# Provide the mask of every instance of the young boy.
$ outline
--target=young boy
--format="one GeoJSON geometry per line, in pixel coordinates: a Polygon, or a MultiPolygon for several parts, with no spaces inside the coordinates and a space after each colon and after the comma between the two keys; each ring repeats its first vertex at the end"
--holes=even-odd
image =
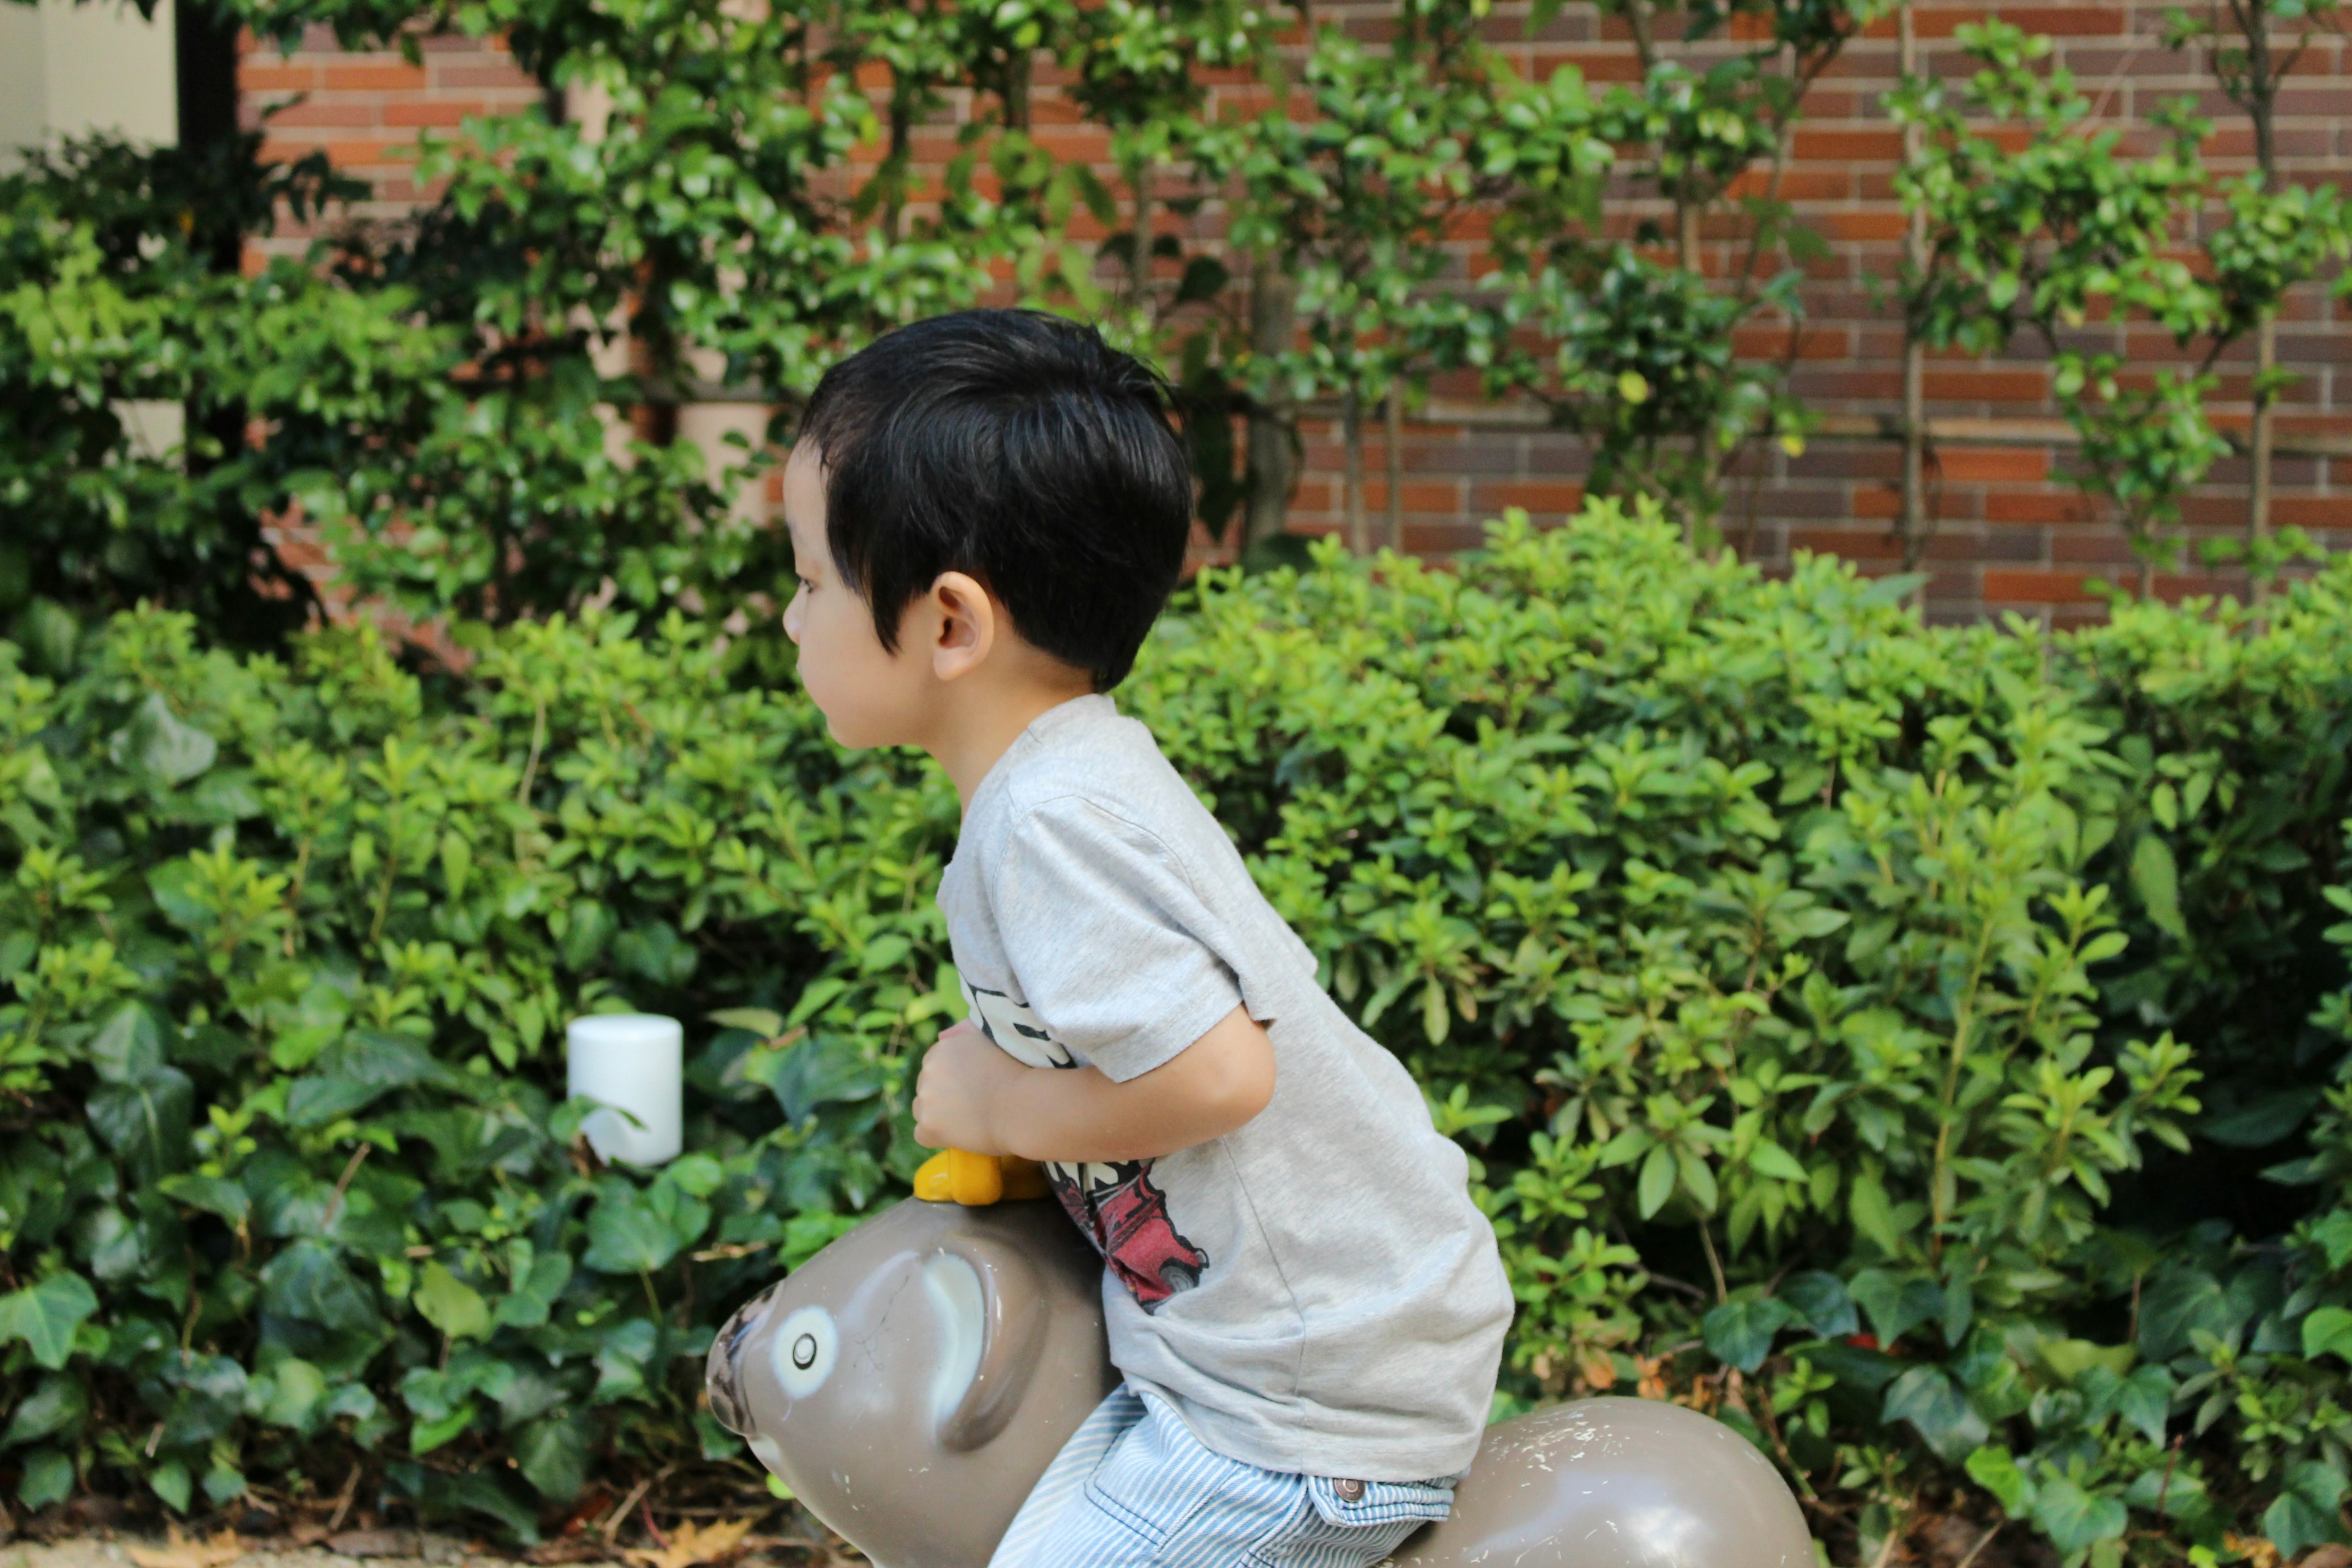
{"type": "Polygon", "coordinates": [[[929,320],[887,335],[823,378],[784,473],[784,504],[801,584],[784,619],[808,692],[844,746],[918,745],[942,765],[964,805],[962,834],[938,895],[971,1014],[927,1054],[912,1109],[923,1144],[1044,1161],[1057,1196],[1107,1258],[1104,1298],[1112,1359],[1126,1383],[1070,1441],[1008,1531],[992,1568],[1346,1567],[1377,1563],[1424,1520],[1443,1518],[1479,1442],[1512,1303],[1490,1226],[1467,1196],[1465,1156],[1434,1130],[1416,1085],[1394,1058],[1352,1026],[1316,983],[1316,961],[1257,891],[1235,847],[1136,722],[1110,700],[1179,576],[1191,521],[1191,477],[1156,378],[1089,330],[1034,311],[976,310],[929,320]]]}

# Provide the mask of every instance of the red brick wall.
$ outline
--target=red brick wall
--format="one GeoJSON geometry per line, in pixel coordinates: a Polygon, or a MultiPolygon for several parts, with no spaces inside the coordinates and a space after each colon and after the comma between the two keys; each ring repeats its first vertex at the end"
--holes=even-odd
{"type": "MultiPolygon", "coordinates": [[[[1900,141],[1879,102],[1895,74],[1896,47],[1891,21],[1853,45],[1812,90],[1782,187],[1831,251],[1809,268],[1795,391],[1822,416],[1892,416],[1900,410],[1900,324],[1871,290],[1896,268],[1904,222],[1891,187],[1900,141]]],[[[2097,613],[2085,577],[2129,578],[2132,562],[2118,528],[2063,480],[2063,445],[1943,442],[1933,477],[1938,524],[1932,548],[1931,612],[1943,618],[2018,610],[2069,620],[2097,613]]],[[[320,37],[289,58],[250,52],[242,73],[249,117],[297,92],[308,97],[269,120],[271,147],[289,153],[323,143],[337,162],[377,182],[373,216],[394,216],[416,196],[410,161],[416,129],[529,106],[539,90],[495,49],[457,40],[427,39],[421,69],[390,56],[346,56],[320,37]]],[[[1475,542],[1482,521],[1509,505],[1553,518],[1577,504],[1583,458],[1573,437],[1537,428],[1468,427],[1436,417],[1470,398],[1471,387],[1439,387],[1431,416],[1409,422],[1402,440],[1404,540],[1412,549],[1443,552],[1475,542]]],[[[1883,440],[1820,437],[1793,458],[1771,447],[1735,479],[1724,530],[1757,560],[1778,564],[1797,550],[1832,551],[1875,564],[1895,552],[1888,527],[1898,508],[1899,447],[1883,440]]],[[[2118,122],[2144,125],[2159,100],[2194,93],[2217,125],[2208,153],[2224,172],[2244,168],[2252,141],[2242,115],[2220,94],[2203,61],[2163,47],[2161,0],[2088,0],[2083,5],[2005,9],[2003,16],[2056,39],[2056,56],[2118,122]]],[[[2294,296],[2279,331],[2280,362],[2301,378],[2281,403],[2280,437],[2352,437],[2352,323],[2321,287],[2294,296]]],[[[2280,101],[2279,148],[2292,178],[2341,181],[2352,157],[2352,96],[2344,43],[2330,36],[2314,43],[2280,101]]],[[[1604,82],[1638,74],[1629,41],[1575,4],[1528,39],[1523,3],[1497,5],[1494,38],[1522,70],[1541,75],[1567,63],[1604,82]]],[[[1931,361],[1927,382],[1931,419],[2054,418],[2044,366],[2024,355],[1991,363],[1931,361]]],[[[2352,457],[2282,456],[2275,462],[2275,522],[2309,529],[2334,548],[2352,547],[2352,457]]],[[[1311,421],[1292,525],[1304,531],[1339,526],[1341,463],[1335,429],[1311,421]]],[[[2227,459],[2190,500],[2184,519],[2193,534],[2232,534],[2243,527],[2246,465],[2227,459]]],[[[1920,7],[1916,14],[1924,66],[1960,69],[1953,29],[1992,7],[1920,7]]],[[[1059,112],[1049,91],[1039,99],[1038,131],[1061,157],[1101,157],[1102,133],[1059,112]]],[[[2245,425],[2252,344],[2224,358],[2215,413],[2225,427],[2245,425]]],[[[1369,508],[1377,535],[1387,510],[1386,457],[1375,421],[1366,456],[1369,508]]],[[[2115,339],[2139,363],[2171,360],[2169,341],[2138,331],[2115,339]]],[[[1708,267],[1729,270],[1741,251],[1733,223],[1709,229],[1708,267]]],[[[1376,36],[1383,7],[1325,5],[1317,11],[1376,36]]],[[[2166,595],[2231,587],[2229,578],[2197,574],[2158,581],[2166,595]]],[[[1759,330],[1743,351],[1774,353],[1785,334],[1759,330]]],[[[1696,62],[1735,47],[1727,43],[1679,50],[1696,62]]],[[[1214,234],[1214,208],[1189,223],[1196,233],[1214,234]]],[[[1643,214],[1636,202],[1613,209],[1628,226],[1643,214]]]]}

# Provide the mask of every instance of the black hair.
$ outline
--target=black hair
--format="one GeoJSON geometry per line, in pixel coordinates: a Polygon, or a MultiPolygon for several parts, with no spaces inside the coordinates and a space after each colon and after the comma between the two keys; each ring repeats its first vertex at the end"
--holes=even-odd
{"type": "Polygon", "coordinates": [[[1167,386],[1139,361],[1108,346],[1095,330],[1041,311],[1003,309],[953,312],[898,328],[832,367],[815,388],[799,432],[823,459],[829,552],[845,579],[868,602],[882,646],[895,652],[903,613],[945,571],[967,572],[1003,601],[1021,637],[1091,676],[1098,692],[1125,679],[1146,634],[1179,580],[1192,521],[1192,482],[1185,451],[1171,422],[1167,386]]]}

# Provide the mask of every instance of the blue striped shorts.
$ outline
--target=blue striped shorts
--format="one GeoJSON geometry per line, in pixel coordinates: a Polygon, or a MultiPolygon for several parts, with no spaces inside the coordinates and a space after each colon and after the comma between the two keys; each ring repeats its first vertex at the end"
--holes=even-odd
{"type": "Polygon", "coordinates": [[[1208,1451],[1160,1398],[1123,1385],[1096,1409],[1061,1451],[1013,1520],[989,1568],[1364,1568],[1380,1563],[1424,1521],[1444,1518],[1452,1507],[1454,1479],[1409,1483],[1369,1482],[1266,1470],[1208,1451]]]}

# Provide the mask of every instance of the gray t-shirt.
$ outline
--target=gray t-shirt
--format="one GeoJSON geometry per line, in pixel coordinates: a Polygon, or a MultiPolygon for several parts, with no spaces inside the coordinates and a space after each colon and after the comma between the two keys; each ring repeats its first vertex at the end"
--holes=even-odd
{"type": "Polygon", "coordinates": [[[1161,754],[1147,729],[1092,695],[1042,714],[987,774],[971,801],[939,898],[974,1023],[1032,1067],[1093,1065],[1118,1082],[1149,1072],[1187,1047],[1241,1004],[1267,1029],[1276,1056],[1276,1088],[1265,1110],[1230,1135],[1151,1161],[1048,1167],[1058,1197],[1107,1258],[1104,1298],[1112,1361],[1130,1382],[1160,1394],[1213,1452],[1270,1469],[1396,1482],[1449,1476],[1466,1469],[1480,1440],[1513,1303],[1491,1226],[1467,1195],[1465,1154],[1435,1131],[1420,1090],[1398,1059],[1352,1025],[1318,984],[1313,956],[1260,894],[1232,842],[1161,754]]]}

